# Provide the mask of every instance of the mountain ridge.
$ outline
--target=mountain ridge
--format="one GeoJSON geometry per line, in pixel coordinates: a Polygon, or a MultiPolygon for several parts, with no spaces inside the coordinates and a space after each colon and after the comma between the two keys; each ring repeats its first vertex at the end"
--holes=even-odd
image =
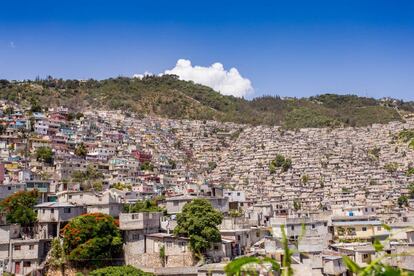
{"type": "Polygon", "coordinates": [[[178,119],[213,120],[258,125],[279,125],[289,129],[315,127],[365,126],[376,123],[387,123],[393,121],[402,121],[404,114],[414,113],[414,103],[389,98],[385,99],[377,99],[352,95],[323,94],[306,98],[282,98],[278,96],[263,96],[248,100],[231,96],[226,96],[208,87],[189,81],[180,80],[174,75],[146,76],[141,79],[121,77],[101,80],[66,80],[53,78],[19,81],[0,80],[0,98],[25,105],[35,105],[43,108],[62,105],[78,110],[97,108],[113,109],[136,113],[143,116],[150,115],[178,119]]]}

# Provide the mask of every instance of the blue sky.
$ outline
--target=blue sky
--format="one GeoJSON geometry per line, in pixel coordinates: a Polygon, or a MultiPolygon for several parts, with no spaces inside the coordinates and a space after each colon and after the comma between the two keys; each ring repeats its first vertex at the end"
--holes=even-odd
{"type": "Polygon", "coordinates": [[[326,93],[352,93],[365,96],[381,97],[386,96],[414,100],[414,1],[349,0],[231,1],[75,1],[16,1],[3,1],[0,13],[0,78],[15,79],[24,79],[50,75],[65,78],[104,78],[122,75],[126,76],[146,72],[159,73],[174,67],[178,59],[189,59],[193,65],[208,66],[219,61],[227,71],[235,66],[243,78],[248,78],[254,90],[247,97],[251,97],[267,94],[298,97],[326,93]]]}

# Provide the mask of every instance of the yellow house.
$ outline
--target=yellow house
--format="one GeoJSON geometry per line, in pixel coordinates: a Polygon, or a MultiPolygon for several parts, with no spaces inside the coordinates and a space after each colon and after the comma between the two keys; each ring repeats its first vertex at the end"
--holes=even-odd
{"type": "Polygon", "coordinates": [[[388,231],[383,227],[381,222],[376,217],[364,216],[359,216],[355,217],[336,217],[332,218],[332,224],[334,236],[335,239],[353,240],[354,239],[365,240],[369,240],[374,237],[385,236],[389,235],[388,231]]]}

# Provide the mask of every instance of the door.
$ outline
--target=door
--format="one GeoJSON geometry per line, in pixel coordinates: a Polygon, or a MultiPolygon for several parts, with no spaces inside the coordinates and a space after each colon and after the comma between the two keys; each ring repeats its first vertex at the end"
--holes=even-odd
{"type": "Polygon", "coordinates": [[[15,262],[15,274],[20,274],[20,262],[15,262]]]}

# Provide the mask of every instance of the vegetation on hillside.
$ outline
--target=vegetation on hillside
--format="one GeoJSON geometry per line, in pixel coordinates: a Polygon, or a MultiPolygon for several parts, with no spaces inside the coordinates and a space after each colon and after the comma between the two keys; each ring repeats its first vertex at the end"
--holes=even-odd
{"type": "Polygon", "coordinates": [[[275,159],[272,160],[269,165],[269,170],[271,174],[277,173],[276,172],[276,168],[280,168],[281,170],[281,172],[285,172],[289,170],[291,168],[292,164],[292,162],[290,158],[286,158],[282,155],[281,154],[277,154],[275,159]]]}
{"type": "Polygon", "coordinates": [[[384,123],[402,119],[396,108],[403,112],[414,112],[414,103],[392,100],[379,100],[351,95],[342,95],[328,94],[307,98],[284,98],[269,96],[262,96],[249,101],[245,99],[222,95],[210,88],[193,82],[180,80],[174,75],[148,76],[141,79],[121,77],[102,80],[96,80],[90,79],[85,81],[56,79],[51,77],[32,81],[12,82],[5,80],[0,80],[0,99],[16,102],[31,108],[37,111],[44,110],[48,107],[62,105],[81,111],[86,108],[95,108],[116,109],[143,115],[154,115],[176,119],[190,119],[227,121],[257,125],[257,124],[280,125],[286,128],[321,127],[352,126],[364,126],[376,123],[384,123]]]}
{"type": "Polygon", "coordinates": [[[166,210],[160,207],[159,207],[156,201],[157,200],[145,200],[141,201],[138,201],[134,204],[128,204],[124,206],[124,211],[128,213],[148,212],[163,212],[166,210]]]}
{"type": "Polygon", "coordinates": [[[90,272],[89,272],[88,276],[152,276],[155,274],[145,272],[132,266],[128,265],[126,266],[110,266],[103,268],[97,269],[90,272]]]}

